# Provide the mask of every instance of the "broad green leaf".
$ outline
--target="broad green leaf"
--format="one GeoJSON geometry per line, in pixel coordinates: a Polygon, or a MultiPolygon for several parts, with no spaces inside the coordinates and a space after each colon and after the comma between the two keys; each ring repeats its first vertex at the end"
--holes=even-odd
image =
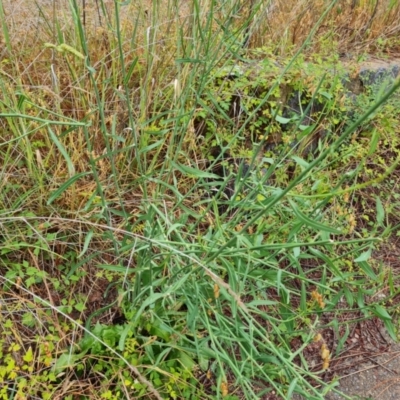
{"type": "Polygon", "coordinates": [[[376,304],[372,310],[372,311],[375,315],[384,320],[391,320],[392,318],[388,313],[385,308],[380,305],[376,304]]]}
{"type": "Polygon", "coordinates": [[[61,374],[59,373],[66,372],[63,370],[74,367],[78,361],[82,358],[84,354],[76,354],[78,355],[67,353],[63,353],[57,360],[53,368],[56,375],[61,374]]]}
{"type": "Polygon", "coordinates": [[[293,120],[291,118],[287,118],[277,115],[275,117],[276,121],[283,125],[287,124],[293,120]]]}
{"type": "Polygon", "coordinates": [[[30,363],[34,359],[33,355],[33,351],[31,346],[30,346],[27,351],[23,357],[23,360],[28,363],[30,363]]]}
{"type": "Polygon", "coordinates": [[[282,332],[286,332],[287,331],[287,327],[286,327],[285,323],[281,322],[283,323],[281,323],[278,325],[278,329],[282,332]]]}
{"type": "Polygon", "coordinates": [[[209,358],[207,357],[202,356],[204,355],[199,355],[198,360],[200,368],[203,371],[207,371],[209,366],[209,358]]]}
{"type": "Polygon", "coordinates": [[[311,131],[314,127],[314,126],[304,125],[300,124],[298,127],[298,129],[304,132],[307,130],[311,132],[311,131]]]}
{"type": "Polygon", "coordinates": [[[373,250],[369,249],[368,250],[360,254],[361,255],[354,260],[354,261],[358,263],[366,261],[371,257],[371,253],[372,251],[373,250]]]}
{"type": "Polygon", "coordinates": [[[321,90],[318,93],[320,94],[329,100],[331,100],[333,96],[332,95],[331,93],[321,90]]]}
{"type": "Polygon", "coordinates": [[[192,371],[193,368],[196,364],[192,358],[186,353],[180,350],[178,359],[180,362],[187,370],[192,371]]]}
{"type": "Polygon", "coordinates": [[[261,161],[263,162],[261,163],[266,163],[271,165],[274,164],[275,160],[272,158],[263,157],[261,161]]]}

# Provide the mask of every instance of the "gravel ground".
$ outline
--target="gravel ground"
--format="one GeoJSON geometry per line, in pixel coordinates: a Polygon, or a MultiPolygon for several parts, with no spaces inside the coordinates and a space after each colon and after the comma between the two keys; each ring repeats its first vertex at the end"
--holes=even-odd
{"type": "MultiPolygon", "coordinates": [[[[400,400],[400,344],[394,342],[384,333],[386,341],[391,344],[386,352],[380,355],[372,355],[365,358],[363,362],[345,371],[336,389],[355,400],[400,400]]],[[[346,398],[333,392],[331,392],[324,398],[327,400],[341,400],[346,398]]],[[[309,400],[299,396],[293,396],[293,400],[309,400]]]]}
{"type": "MultiPolygon", "coordinates": [[[[378,357],[373,360],[358,367],[359,371],[351,372],[340,380],[340,386],[337,388],[344,393],[355,398],[379,400],[400,400],[400,345],[396,344],[392,348],[391,352],[378,357]]],[[[337,394],[331,393],[326,396],[326,400],[339,400],[345,398],[337,394]]]]}

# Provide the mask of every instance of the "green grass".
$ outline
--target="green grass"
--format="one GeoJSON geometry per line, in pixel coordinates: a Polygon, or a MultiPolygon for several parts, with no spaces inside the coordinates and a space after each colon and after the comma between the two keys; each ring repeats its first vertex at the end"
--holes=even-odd
{"type": "MultiPolygon", "coordinates": [[[[253,399],[268,395],[288,399],[296,392],[308,399],[322,399],[338,382],[327,379],[326,370],[345,350],[352,322],[379,318],[393,338],[397,339],[396,272],[375,256],[398,232],[397,174],[400,155],[396,129],[399,79],[386,90],[366,91],[348,113],[344,73],[331,74],[338,61],[339,43],[328,45],[332,19],[341,18],[334,0],[306,17],[311,27],[301,40],[290,42],[290,24],[278,41],[262,20],[273,9],[279,22],[284,14],[284,4],[256,2],[247,10],[238,1],[201,3],[193,0],[184,13],[175,2],[134,5],[115,2],[113,11],[103,0],[98,0],[103,22],[94,29],[95,11],[87,9],[84,25],[80,2],[71,0],[65,10],[38,8],[44,22],[38,29],[38,45],[18,46],[1,1],[0,14],[6,51],[0,74],[0,227],[1,314],[0,365],[0,398],[96,398],[253,399]],[[284,111],[293,96],[301,96],[300,110],[284,111]],[[250,168],[245,178],[243,159],[250,168]]],[[[376,42],[381,52],[395,43],[389,40],[376,42]]],[[[362,21],[372,3],[358,9],[362,21]]],[[[393,16],[377,13],[377,22],[393,16]]]]}

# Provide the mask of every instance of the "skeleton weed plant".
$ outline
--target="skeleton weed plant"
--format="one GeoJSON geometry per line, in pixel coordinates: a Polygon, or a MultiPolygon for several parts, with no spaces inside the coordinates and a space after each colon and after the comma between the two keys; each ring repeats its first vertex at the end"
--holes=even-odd
{"type": "MultiPolygon", "coordinates": [[[[33,14],[36,37],[21,36],[21,18],[6,0],[2,0],[0,10],[5,45],[0,74],[1,95],[0,104],[0,256],[1,284],[0,397],[117,399],[124,398],[290,398],[295,392],[309,399],[322,399],[335,385],[328,372],[345,347],[352,321],[380,320],[394,339],[397,334],[392,304],[398,293],[394,272],[374,258],[374,251],[399,225],[393,218],[399,205],[392,195],[399,162],[396,134],[395,93],[400,81],[360,101],[351,118],[340,99],[344,89],[342,82],[313,51],[321,50],[349,10],[336,0],[310,11],[305,1],[204,2],[147,1],[131,2],[53,2],[50,9],[38,2],[33,14]],[[307,156],[297,144],[311,137],[321,128],[330,134],[328,141],[321,136],[307,156]],[[279,137],[279,146],[272,148],[267,141],[279,137]],[[291,104],[294,92],[300,101],[291,104]],[[238,158],[238,168],[229,159],[238,158]],[[374,296],[385,289],[385,297],[374,296]]],[[[399,10],[392,4],[390,14],[378,13],[371,23],[388,20],[399,10]]],[[[364,33],[368,44],[379,27],[364,33]]],[[[360,21],[372,10],[358,9],[360,21]]]]}

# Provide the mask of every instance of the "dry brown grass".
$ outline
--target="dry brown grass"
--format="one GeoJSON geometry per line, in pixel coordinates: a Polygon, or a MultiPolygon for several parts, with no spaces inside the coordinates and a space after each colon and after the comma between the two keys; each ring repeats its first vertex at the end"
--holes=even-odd
{"type": "MultiPolygon", "coordinates": [[[[375,51],[377,49],[376,40],[393,40],[390,51],[398,51],[399,45],[397,38],[400,28],[399,22],[400,12],[400,4],[389,1],[353,0],[351,1],[338,1],[318,30],[314,42],[313,51],[322,52],[331,44],[335,44],[335,48],[345,52],[375,51]]],[[[311,2],[302,0],[298,1],[273,1],[271,5],[260,10],[256,16],[254,26],[258,27],[253,31],[253,45],[257,46],[284,41],[284,45],[288,46],[293,45],[297,47],[303,42],[326,8],[328,2],[320,0],[311,2]]]]}
{"type": "MultiPolygon", "coordinates": [[[[63,88],[59,94],[54,93],[51,74],[47,65],[49,60],[54,58],[54,53],[44,47],[44,43],[57,43],[53,22],[57,21],[66,43],[75,46],[77,38],[70,28],[74,24],[67,0],[60,0],[54,3],[50,0],[37,0],[40,9],[30,0],[2,0],[12,45],[13,59],[18,61],[12,68],[4,67],[4,71],[21,80],[22,85],[44,91],[41,96],[46,99],[62,96],[61,108],[66,114],[79,120],[89,108],[90,104],[78,104],[75,99],[85,97],[76,95],[76,91],[91,90],[86,86],[88,81],[85,71],[73,82],[67,72],[68,67],[58,60],[60,74],[66,71],[60,82],[63,88]]],[[[127,66],[137,55],[144,66],[147,77],[142,76],[140,86],[144,85],[148,100],[147,115],[139,115],[140,119],[148,118],[153,97],[151,81],[152,77],[161,76],[175,70],[173,66],[177,50],[177,36],[182,35],[181,46],[191,45],[194,9],[191,1],[179,2],[168,0],[161,1],[159,8],[153,8],[151,0],[131,2],[128,6],[121,7],[121,34],[124,44],[124,52],[127,66]],[[145,58],[149,48],[152,58],[151,66],[145,58]],[[151,38],[147,37],[149,27],[155,27],[151,38]]],[[[389,8],[391,1],[354,0],[337,2],[319,28],[308,51],[323,55],[338,51],[342,54],[376,53],[393,55],[399,51],[400,5],[396,3],[389,8]]],[[[288,55],[301,45],[327,6],[327,2],[320,0],[312,2],[301,0],[276,0],[268,2],[259,7],[252,17],[249,26],[250,48],[265,46],[274,48],[275,54],[288,55]]],[[[85,18],[86,33],[92,65],[104,65],[104,75],[118,76],[115,69],[119,68],[116,52],[116,35],[105,26],[107,20],[115,27],[113,1],[104,0],[104,11],[96,0],[86,0],[85,12],[81,11],[81,19],[85,18]]],[[[217,5],[214,9],[214,28],[217,39],[222,30],[215,21],[234,21],[232,26],[243,26],[251,13],[248,2],[234,12],[224,5],[217,5]]],[[[207,1],[201,4],[201,23],[206,24],[211,3],[207,1]]],[[[110,110],[118,108],[118,100],[112,92],[105,96],[110,110]]],[[[136,99],[141,96],[137,80],[131,84],[137,92],[136,99]]],[[[3,45],[2,59],[11,58],[3,45]]],[[[1,43],[6,44],[1,31],[1,43]]],[[[58,103],[53,98],[50,103],[58,103]]],[[[81,7],[83,2],[77,1],[81,7]]]]}
{"type": "MultiPolygon", "coordinates": [[[[368,0],[338,0],[318,30],[314,44],[319,44],[318,49],[314,47],[313,51],[323,51],[325,46],[335,43],[337,48],[343,52],[364,51],[377,51],[377,41],[385,41],[389,51],[399,51],[398,35],[400,28],[400,4],[389,0],[380,1],[368,0]]],[[[303,42],[326,8],[328,3],[322,0],[311,1],[303,0],[273,0],[261,5],[253,17],[250,28],[252,46],[261,46],[280,43],[284,46],[298,46],[303,42]]],[[[129,23],[138,18],[144,29],[156,22],[159,30],[167,35],[172,33],[171,24],[178,21],[180,25],[190,24],[193,11],[192,2],[188,0],[180,2],[169,0],[162,0],[158,9],[154,8],[151,0],[133,1],[127,6],[121,7],[121,17],[124,23],[129,23]]],[[[35,3],[30,0],[2,0],[7,16],[6,22],[11,29],[13,41],[21,45],[32,45],[31,41],[43,37],[41,30],[48,31],[49,27],[44,24],[44,20],[35,3]]],[[[113,1],[103,0],[108,16],[104,14],[98,2],[94,0],[86,0],[85,14],[87,26],[94,30],[104,25],[106,17],[113,18],[113,1]]],[[[71,21],[71,16],[67,0],[58,0],[55,4],[50,0],[38,0],[42,13],[51,20],[54,12],[62,23],[62,27],[67,28],[71,21]]],[[[233,15],[236,25],[241,25],[249,16],[251,3],[244,3],[233,15]]],[[[217,5],[214,10],[215,16],[223,21],[231,10],[227,6],[217,5]]],[[[205,20],[210,9],[211,1],[201,2],[200,12],[205,20]]],[[[81,0],[76,2],[82,7],[81,0]]]]}

